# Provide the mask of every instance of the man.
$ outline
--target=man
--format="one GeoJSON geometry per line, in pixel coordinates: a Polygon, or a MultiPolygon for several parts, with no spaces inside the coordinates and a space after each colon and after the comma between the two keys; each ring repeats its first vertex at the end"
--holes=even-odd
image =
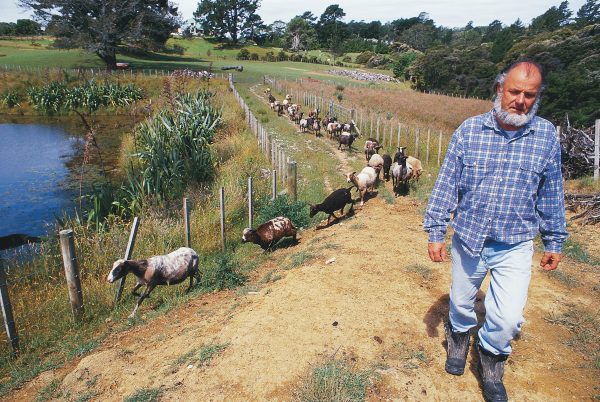
{"type": "Polygon", "coordinates": [[[502,381],[505,361],[511,351],[510,343],[522,326],[533,257],[533,239],[539,230],[545,249],[540,265],[545,270],[555,270],[559,264],[562,245],[567,237],[564,211],[563,186],[560,165],[560,147],[554,125],[536,115],[543,86],[543,72],[540,66],[530,61],[521,61],[510,66],[495,79],[496,96],[493,111],[467,119],[453,134],[445,159],[427,207],[424,226],[429,235],[428,253],[433,262],[442,262],[447,260],[444,236],[451,216],[455,233],[452,239],[452,282],[450,292],[449,320],[446,325],[447,351],[446,372],[455,375],[463,375],[469,346],[469,330],[478,324],[473,303],[486,273],[490,271],[490,285],[485,299],[486,319],[478,333],[479,371],[482,378],[484,397],[490,401],[507,401],[508,397],[502,381]]]}

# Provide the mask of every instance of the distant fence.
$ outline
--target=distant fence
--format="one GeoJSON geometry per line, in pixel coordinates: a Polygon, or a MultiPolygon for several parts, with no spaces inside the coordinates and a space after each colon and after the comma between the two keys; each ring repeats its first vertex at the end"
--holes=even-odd
{"type": "Polygon", "coordinates": [[[340,122],[354,122],[363,138],[373,137],[385,148],[406,147],[406,152],[420,159],[424,165],[428,166],[434,163],[440,167],[450,137],[439,130],[428,128],[412,127],[395,119],[381,116],[368,110],[348,108],[340,104],[311,93],[304,91],[293,90],[284,83],[272,77],[264,76],[264,82],[282,94],[289,94],[310,109],[319,109],[322,116],[326,114],[330,116],[336,116],[340,122]]]}

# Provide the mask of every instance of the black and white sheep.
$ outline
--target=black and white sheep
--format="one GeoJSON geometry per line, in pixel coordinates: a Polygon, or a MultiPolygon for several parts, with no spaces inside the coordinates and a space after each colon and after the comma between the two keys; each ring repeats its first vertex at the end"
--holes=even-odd
{"type": "Polygon", "coordinates": [[[378,152],[382,147],[376,139],[372,138],[368,138],[365,142],[364,149],[366,160],[367,161],[369,161],[370,157],[378,152]]]}
{"type": "Polygon", "coordinates": [[[339,145],[338,146],[338,150],[341,150],[342,145],[348,146],[347,147],[347,149],[350,150],[352,149],[352,144],[356,138],[356,134],[346,133],[348,132],[342,132],[342,134],[338,137],[338,141],[339,145]]]}
{"type": "Polygon", "coordinates": [[[265,250],[271,249],[276,243],[284,237],[293,237],[295,242],[297,239],[297,229],[289,218],[281,216],[272,219],[262,224],[255,229],[253,228],[245,228],[243,231],[242,242],[249,242],[260,245],[265,250]]]}
{"type": "Polygon", "coordinates": [[[137,260],[127,260],[119,259],[115,261],[111,270],[107,278],[108,283],[112,283],[130,273],[134,274],[137,278],[137,282],[130,293],[139,296],[135,307],[129,317],[133,318],[142,301],[149,296],[153,289],[158,285],[166,285],[177,284],[182,282],[189,277],[189,286],[187,292],[193,287],[193,280],[198,271],[199,256],[192,248],[182,247],[166,255],[153,256],[147,259],[137,260]],[[144,292],[140,295],[137,291],[142,285],[146,285],[144,292]]]}
{"type": "Polygon", "coordinates": [[[313,205],[309,203],[310,209],[309,217],[313,217],[317,212],[323,212],[328,214],[327,225],[329,225],[332,216],[335,220],[339,219],[334,212],[339,210],[342,215],[346,204],[352,204],[348,212],[349,214],[353,209],[354,202],[351,195],[351,189],[355,187],[351,187],[349,188],[341,188],[334,191],[324,199],[321,203],[313,205]]]}
{"type": "Polygon", "coordinates": [[[407,163],[408,156],[403,155],[398,156],[398,162],[394,162],[392,166],[392,184],[394,192],[394,195],[400,195],[400,184],[403,188],[402,191],[406,194],[408,191],[408,182],[413,175],[413,170],[412,166],[407,163]]]}
{"type": "Polygon", "coordinates": [[[355,171],[346,175],[347,181],[353,183],[359,191],[361,200],[360,206],[364,206],[364,198],[367,192],[373,191],[377,178],[377,174],[374,168],[367,166],[357,175],[355,171]]]}

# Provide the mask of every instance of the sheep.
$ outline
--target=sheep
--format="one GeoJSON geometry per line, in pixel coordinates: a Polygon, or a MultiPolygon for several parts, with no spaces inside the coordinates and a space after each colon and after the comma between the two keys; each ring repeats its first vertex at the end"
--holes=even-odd
{"type": "Polygon", "coordinates": [[[339,146],[338,144],[338,150],[341,150],[342,145],[346,145],[348,150],[352,150],[352,144],[356,137],[356,135],[354,134],[349,133],[345,132],[341,132],[343,133],[338,137],[339,146]]]}
{"type": "Polygon", "coordinates": [[[350,182],[354,184],[360,193],[361,201],[360,205],[363,206],[364,204],[364,198],[367,192],[373,190],[376,181],[377,175],[375,169],[367,166],[358,174],[355,172],[347,174],[347,182],[350,182]]]}
{"type": "Polygon", "coordinates": [[[368,162],[371,156],[379,152],[377,151],[382,148],[382,147],[376,139],[372,138],[368,138],[365,142],[364,149],[366,160],[368,162]]]}
{"type": "Polygon", "coordinates": [[[338,137],[334,134],[338,133],[338,126],[342,127],[341,126],[339,123],[335,122],[331,122],[327,124],[327,132],[329,133],[330,139],[333,139],[335,137],[333,136],[338,137]]]}
{"type": "Polygon", "coordinates": [[[389,181],[390,177],[390,170],[392,163],[392,159],[390,155],[386,153],[386,154],[383,155],[383,173],[384,179],[385,181],[389,181]]]}
{"type": "Polygon", "coordinates": [[[299,122],[300,133],[301,132],[305,132],[308,128],[308,119],[306,119],[302,118],[299,122]]]}
{"type": "Polygon", "coordinates": [[[411,156],[408,156],[406,162],[412,167],[413,171],[413,177],[417,182],[423,171],[422,165],[420,160],[411,156]]]}
{"type": "Polygon", "coordinates": [[[313,205],[314,204],[309,204],[310,210],[309,216],[312,217],[319,212],[324,212],[328,214],[327,225],[329,225],[331,217],[332,217],[336,220],[340,219],[333,213],[338,210],[343,216],[344,210],[346,204],[352,204],[348,212],[349,213],[353,211],[354,202],[351,195],[351,190],[354,186],[347,188],[341,188],[334,191],[324,199],[322,203],[313,205]]]}
{"type": "Polygon", "coordinates": [[[276,99],[270,92],[268,95],[268,99],[269,103],[273,103],[277,100],[276,99]]]}
{"type": "Polygon", "coordinates": [[[399,155],[399,162],[395,162],[392,166],[392,184],[394,192],[394,195],[400,195],[399,187],[401,183],[404,187],[404,191],[408,192],[408,182],[413,174],[413,169],[411,165],[407,164],[407,157],[403,155],[399,155]]]}
{"type": "Polygon", "coordinates": [[[377,178],[379,181],[379,174],[383,167],[384,162],[383,157],[377,154],[373,154],[369,160],[368,162],[368,166],[370,166],[374,168],[377,173],[377,178]]]}
{"type": "Polygon", "coordinates": [[[133,318],[143,300],[148,297],[154,288],[158,285],[165,285],[177,284],[182,282],[189,277],[189,286],[186,293],[192,288],[194,276],[198,273],[199,256],[192,248],[182,247],[166,255],[153,256],[147,259],[137,260],[127,260],[119,259],[115,261],[107,279],[110,284],[132,272],[137,278],[137,282],[131,292],[134,295],[139,296],[136,305],[129,318],[133,318]],[[142,285],[146,285],[144,292],[140,295],[137,291],[142,285]]]}
{"type": "Polygon", "coordinates": [[[318,118],[312,117],[308,119],[313,121],[311,123],[308,127],[311,130],[315,132],[315,136],[320,136],[320,120],[319,122],[318,118]]]}
{"type": "Polygon", "coordinates": [[[405,155],[404,150],[407,148],[405,147],[397,147],[397,151],[394,156],[393,161],[399,163],[399,161],[398,159],[400,155],[405,155]]]}
{"type": "Polygon", "coordinates": [[[263,250],[270,250],[278,241],[284,237],[291,236],[296,243],[297,239],[297,229],[289,218],[281,216],[272,219],[262,224],[255,229],[251,228],[245,228],[243,231],[242,242],[249,242],[260,245],[263,250]]]}
{"type": "Polygon", "coordinates": [[[343,124],[342,129],[344,131],[352,133],[355,127],[353,120],[352,122],[343,124]]]}

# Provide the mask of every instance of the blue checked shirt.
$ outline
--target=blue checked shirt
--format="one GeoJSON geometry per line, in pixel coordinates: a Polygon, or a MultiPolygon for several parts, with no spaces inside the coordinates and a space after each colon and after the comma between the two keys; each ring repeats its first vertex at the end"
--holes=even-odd
{"type": "Polygon", "coordinates": [[[498,124],[492,111],[467,119],[453,134],[441,169],[427,207],[423,228],[429,233],[429,242],[442,242],[452,215],[452,226],[472,257],[479,255],[486,239],[512,244],[533,239],[539,230],[546,251],[560,253],[563,243],[567,237],[564,204],[563,182],[561,173],[560,148],[555,127],[549,122],[537,116],[513,136],[507,135],[498,124]]]}

